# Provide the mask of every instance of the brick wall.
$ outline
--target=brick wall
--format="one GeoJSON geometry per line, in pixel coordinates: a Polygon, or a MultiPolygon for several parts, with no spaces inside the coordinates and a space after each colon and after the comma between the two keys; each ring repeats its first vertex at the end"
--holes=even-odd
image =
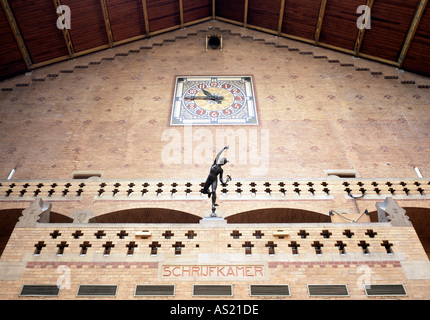
{"type": "Polygon", "coordinates": [[[55,284],[66,268],[70,275],[70,287],[60,290],[59,299],[75,299],[79,285],[98,284],[111,284],[118,285],[116,298],[134,299],[134,292],[136,284],[175,284],[175,299],[192,299],[193,284],[233,284],[233,298],[250,299],[249,284],[289,284],[291,296],[286,299],[308,299],[307,284],[346,284],[349,292],[347,299],[367,299],[361,284],[366,279],[373,284],[403,284],[408,295],[402,298],[427,299],[430,280],[411,279],[404,270],[405,265],[418,261],[429,261],[412,227],[392,227],[388,224],[284,224],[273,225],[255,224],[228,224],[215,226],[202,224],[164,224],[126,225],[98,224],[93,226],[78,224],[41,224],[34,228],[15,228],[0,261],[3,268],[12,263],[22,263],[21,273],[12,280],[0,280],[2,299],[17,299],[22,286],[26,284],[55,284]],[[362,241],[368,244],[369,254],[365,255],[358,244],[362,241]],[[84,241],[91,245],[84,256],[81,251],[84,241]],[[381,243],[388,241],[393,251],[389,254],[381,243]],[[44,246],[36,256],[34,247],[42,241],[44,246]],[[58,244],[67,244],[62,255],[58,255],[58,244]],[[338,246],[340,240],[345,247],[345,255],[341,255],[338,246]],[[298,255],[294,255],[291,246],[294,241],[298,246],[298,255]],[[105,251],[106,243],[114,244],[107,256],[105,251]],[[321,246],[322,254],[317,256],[315,241],[321,246]],[[136,245],[132,254],[128,252],[130,241],[136,245]],[[150,250],[154,243],[157,248],[156,254],[150,250]],[[80,239],[75,239],[76,231],[81,231],[80,239]],[[181,246],[180,255],[174,249],[181,246]],[[96,234],[104,234],[100,240],[96,234]],[[213,269],[208,277],[209,266],[213,269]]]}

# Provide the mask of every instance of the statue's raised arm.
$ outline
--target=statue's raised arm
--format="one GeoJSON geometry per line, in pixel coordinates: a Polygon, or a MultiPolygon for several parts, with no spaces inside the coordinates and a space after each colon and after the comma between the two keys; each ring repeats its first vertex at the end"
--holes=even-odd
{"type": "Polygon", "coordinates": [[[228,149],[229,147],[228,145],[226,146],[221,150],[219,151],[214,161],[214,164],[217,164],[220,156],[224,150],[228,149]]]}

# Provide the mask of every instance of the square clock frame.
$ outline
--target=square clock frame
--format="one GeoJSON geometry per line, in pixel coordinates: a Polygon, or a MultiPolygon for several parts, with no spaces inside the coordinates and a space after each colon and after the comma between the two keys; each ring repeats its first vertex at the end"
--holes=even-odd
{"type": "Polygon", "coordinates": [[[258,125],[258,121],[253,84],[251,76],[181,76],[176,78],[175,90],[172,108],[171,121],[170,125],[258,125]]]}

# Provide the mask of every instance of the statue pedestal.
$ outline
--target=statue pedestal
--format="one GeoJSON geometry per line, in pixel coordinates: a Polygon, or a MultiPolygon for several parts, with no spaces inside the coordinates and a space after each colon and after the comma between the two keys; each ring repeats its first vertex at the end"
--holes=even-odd
{"type": "MultiPolygon", "coordinates": [[[[206,216],[202,219],[201,219],[199,223],[203,226],[213,227],[220,226],[224,226],[227,224],[227,220],[226,220],[222,217],[217,217],[219,216],[214,217],[210,216],[212,212],[211,210],[208,210],[204,212],[204,216],[206,216]]],[[[218,213],[222,214],[222,211],[218,211],[218,213]]]]}

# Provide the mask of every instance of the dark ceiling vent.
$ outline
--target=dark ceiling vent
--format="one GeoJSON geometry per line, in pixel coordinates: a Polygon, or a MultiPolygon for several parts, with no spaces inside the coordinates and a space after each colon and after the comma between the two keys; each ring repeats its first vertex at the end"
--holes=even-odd
{"type": "Polygon", "coordinates": [[[136,285],[135,294],[135,296],[174,296],[175,294],[175,286],[173,285],[136,285]]]}
{"type": "Polygon", "coordinates": [[[250,285],[250,295],[253,296],[290,296],[289,285],[250,285]]]}
{"type": "Polygon", "coordinates": [[[110,296],[115,297],[116,295],[117,289],[117,285],[80,285],[78,291],[77,296],[98,296],[96,297],[105,296],[110,296]]]}
{"type": "Polygon", "coordinates": [[[349,296],[349,293],[346,285],[308,285],[308,290],[309,296],[349,296]]]}
{"type": "Polygon", "coordinates": [[[193,296],[233,296],[233,290],[232,285],[194,285],[193,288],[193,296]]]}
{"type": "Polygon", "coordinates": [[[348,179],[357,178],[358,173],[357,172],[356,170],[351,170],[345,169],[347,170],[325,170],[325,174],[326,173],[328,177],[335,177],[348,179]]]}
{"type": "Polygon", "coordinates": [[[365,291],[367,296],[407,296],[407,294],[403,285],[404,284],[385,284],[381,285],[365,285],[365,291]]]}
{"type": "Polygon", "coordinates": [[[60,290],[57,285],[23,285],[23,286],[19,295],[20,296],[58,296],[60,290]]]}
{"type": "Polygon", "coordinates": [[[75,171],[71,174],[73,174],[73,179],[89,179],[91,178],[96,179],[101,177],[102,176],[102,172],[100,171],[75,171]]]}

